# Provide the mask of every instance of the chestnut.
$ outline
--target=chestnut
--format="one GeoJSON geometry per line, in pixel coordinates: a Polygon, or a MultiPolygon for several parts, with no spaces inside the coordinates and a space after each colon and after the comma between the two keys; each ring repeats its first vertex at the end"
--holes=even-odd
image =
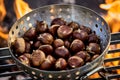
{"type": "Polygon", "coordinates": [[[25,53],[22,55],[26,56],[30,61],[31,59],[31,54],[29,53],[25,53]]]}
{"type": "Polygon", "coordinates": [[[25,65],[30,66],[30,60],[24,55],[22,55],[17,58],[25,65]]]}
{"type": "Polygon", "coordinates": [[[62,39],[55,39],[53,43],[54,48],[60,47],[65,45],[64,44],[64,43],[62,39]]]}
{"type": "Polygon", "coordinates": [[[42,44],[41,41],[36,41],[36,43],[35,41],[33,45],[34,49],[38,49],[42,44]]]}
{"type": "Polygon", "coordinates": [[[100,52],[100,45],[96,43],[89,43],[89,44],[86,49],[89,53],[94,54],[99,54],[100,52]]]}
{"type": "Polygon", "coordinates": [[[51,45],[45,44],[47,45],[41,45],[39,48],[39,50],[41,50],[46,54],[52,54],[53,52],[53,47],[51,45]]]}
{"type": "Polygon", "coordinates": [[[52,25],[49,29],[49,31],[54,37],[58,35],[56,35],[57,33],[57,29],[58,29],[60,25],[52,25]]]}
{"type": "Polygon", "coordinates": [[[77,56],[73,56],[68,59],[68,63],[71,68],[76,68],[81,67],[84,63],[83,59],[77,56]]]}
{"type": "Polygon", "coordinates": [[[61,26],[57,29],[57,31],[58,37],[63,38],[67,38],[72,34],[73,30],[73,28],[66,26],[68,25],[63,25],[61,26]]]}
{"type": "Polygon", "coordinates": [[[79,28],[79,24],[77,22],[73,22],[73,21],[69,23],[68,26],[72,28],[74,29],[72,30],[75,30],[79,28]]]}
{"type": "Polygon", "coordinates": [[[41,33],[46,32],[48,30],[48,26],[46,22],[44,21],[37,21],[36,33],[38,34],[41,33]]]}
{"type": "Polygon", "coordinates": [[[88,52],[86,55],[86,57],[85,61],[87,62],[91,61],[91,56],[88,52]]]}
{"type": "Polygon", "coordinates": [[[86,26],[80,25],[80,29],[88,33],[89,34],[90,34],[92,30],[90,30],[92,29],[86,26]]]}
{"type": "Polygon", "coordinates": [[[66,24],[66,20],[65,22],[63,18],[56,18],[52,20],[51,25],[56,25],[54,24],[61,25],[65,25],[66,24]]]}
{"type": "Polygon", "coordinates": [[[76,52],[74,53],[81,51],[85,49],[85,45],[84,44],[81,40],[77,39],[73,40],[73,41],[70,46],[71,51],[76,52]]]}
{"type": "Polygon", "coordinates": [[[93,60],[100,56],[99,54],[95,54],[95,56],[94,54],[91,60],[93,60]]]}
{"type": "Polygon", "coordinates": [[[39,50],[34,50],[31,55],[31,59],[33,66],[40,66],[41,64],[45,59],[45,53],[43,51],[39,50]]]}
{"type": "Polygon", "coordinates": [[[76,53],[75,56],[77,56],[83,59],[84,61],[86,59],[87,53],[86,51],[80,51],[76,53]]]}
{"type": "Polygon", "coordinates": [[[47,70],[51,68],[52,66],[53,68],[53,64],[54,65],[56,60],[53,56],[49,55],[48,55],[44,61],[40,66],[40,69],[45,70],[47,70]]]}
{"type": "Polygon", "coordinates": [[[33,40],[36,38],[36,31],[34,27],[33,27],[31,28],[30,28],[25,32],[23,38],[24,36],[24,39],[28,41],[33,40]]]}
{"type": "Polygon", "coordinates": [[[97,35],[93,33],[89,35],[88,40],[89,43],[93,42],[94,43],[98,43],[99,41],[99,39],[97,35]]]}
{"type": "Polygon", "coordinates": [[[58,57],[64,58],[68,58],[70,55],[70,53],[68,49],[63,46],[56,48],[55,51],[55,55],[58,57]]]}
{"type": "Polygon", "coordinates": [[[64,58],[60,58],[56,61],[55,66],[55,68],[58,70],[65,70],[67,67],[67,63],[65,59],[64,58]]]}
{"type": "Polygon", "coordinates": [[[64,46],[69,49],[70,47],[70,43],[71,45],[70,41],[66,40],[64,42],[64,46]]]}
{"type": "Polygon", "coordinates": [[[78,29],[79,30],[75,30],[73,33],[73,38],[83,40],[81,41],[86,41],[88,38],[88,33],[82,30],[78,29]]]}
{"type": "Polygon", "coordinates": [[[22,38],[16,38],[14,42],[12,43],[12,47],[16,54],[17,53],[19,55],[23,54],[24,51],[25,53],[25,40],[22,38]]]}
{"type": "Polygon", "coordinates": [[[44,44],[52,44],[53,40],[54,40],[52,35],[49,33],[43,33],[39,35],[38,40],[39,40],[44,44]]]}
{"type": "Polygon", "coordinates": [[[29,53],[31,50],[31,44],[29,42],[25,42],[25,52],[29,53]]]}

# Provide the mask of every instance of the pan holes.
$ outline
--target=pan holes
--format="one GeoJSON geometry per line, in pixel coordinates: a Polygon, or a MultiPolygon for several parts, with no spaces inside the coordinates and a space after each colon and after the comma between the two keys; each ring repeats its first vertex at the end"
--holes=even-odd
{"type": "Polygon", "coordinates": [[[78,71],[74,74],[79,75],[81,73],[78,71]]]}
{"type": "Polygon", "coordinates": [[[52,21],[55,17],[54,16],[50,16],[50,18],[52,21]]]}
{"type": "Polygon", "coordinates": [[[99,21],[99,18],[97,16],[96,20],[99,21]]]}
{"type": "Polygon", "coordinates": [[[23,25],[24,23],[24,21],[19,22],[23,25]]]}
{"type": "Polygon", "coordinates": [[[59,11],[61,12],[62,10],[60,7],[59,11]]]}
{"type": "Polygon", "coordinates": [[[19,31],[18,33],[19,37],[21,34],[19,31]]]}
{"type": "Polygon", "coordinates": [[[98,28],[98,24],[95,24],[95,27],[98,28]]]}
{"type": "Polygon", "coordinates": [[[27,17],[26,20],[29,21],[30,19],[30,17],[27,17]]]}
{"type": "Polygon", "coordinates": [[[107,37],[106,34],[105,37],[107,37]]]}
{"type": "Polygon", "coordinates": [[[12,31],[12,35],[14,35],[14,31],[12,31]]]}
{"type": "Polygon", "coordinates": [[[18,29],[18,26],[16,26],[16,29],[18,29]]]}
{"type": "Polygon", "coordinates": [[[101,33],[102,32],[102,28],[100,28],[101,33]]]}
{"type": "Polygon", "coordinates": [[[102,27],[104,24],[104,22],[102,22],[102,27]]]}
{"type": "Polygon", "coordinates": [[[52,7],[50,10],[50,13],[53,13],[54,11],[54,9],[52,7]]]}
{"type": "Polygon", "coordinates": [[[72,75],[68,74],[67,77],[70,78],[71,76],[72,75]]]}
{"type": "Polygon", "coordinates": [[[31,27],[32,27],[32,23],[29,23],[28,26],[31,27]]]}
{"type": "Polygon", "coordinates": [[[36,72],[32,71],[32,74],[35,75],[35,73],[36,72]]]}
{"type": "Polygon", "coordinates": [[[26,72],[27,72],[26,68],[25,71],[26,72]]]}
{"type": "Polygon", "coordinates": [[[37,79],[36,75],[35,77],[34,75],[34,79],[37,79]]]}
{"type": "Polygon", "coordinates": [[[26,31],[26,27],[24,26],[22,30],[25,32],[26,31]]]}
{"type": "Polygon", "coordinates": [[[59,15],[59,19],[60,18],[63,16],[59,15]]]}
{"type": "Polygon", "coordinates": [[[53,77],[50,73],[48,76],[49,78],[53,78],[53,77]]]}
{"type": "Polygon", "coordinates": [[[43,75],[44,74],[40,73],[40,77],[43,77],[43,75]]]}
{"type": "Polygon", "coordinates": [[[36,13],[32,16],[35,17],[36,17],[37,14],[36,13]]]}
{"type": "Polygon", "coordinates": [[[59,79],[63,77],[61,76],[60,74],[58,77],[59,79]]]}
{"type": "Polygon", "coordinates": [[[92,22],[92,21],[90,21],[89,23],[91,26],[92,22]]]}
{"type": "Polygon", "coordinates": [[[70,15],[68,15],[67,17],[69,20],[70,16],[70,15]]]}
{"type": "Polygon", "coordinates": [[[74,78],[77,79],[75,80],[79,79],[79,76],[78,76],[74,78]]]}

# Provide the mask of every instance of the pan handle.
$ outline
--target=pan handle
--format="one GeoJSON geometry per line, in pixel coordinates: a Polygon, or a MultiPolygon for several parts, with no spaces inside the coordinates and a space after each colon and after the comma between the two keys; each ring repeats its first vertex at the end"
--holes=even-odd
{"type": "Polygon", "coordinates": [[[5,48],[0,48],[0,56],[1,56],[4,55],[2,56],[6,55],[10,55],[9,48],[10,47],[3,47],[5,48]]]}

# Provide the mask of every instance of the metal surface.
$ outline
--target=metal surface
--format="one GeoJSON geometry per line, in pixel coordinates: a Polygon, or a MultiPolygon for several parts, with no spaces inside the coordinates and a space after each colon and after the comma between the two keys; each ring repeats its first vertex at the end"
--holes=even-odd
{"type": "Polygon", "coordinates": [[[36,79],[42,79],[46,80],[51,79],[70,79],[74,80],[77,79],[87,73],[99,66],[101,66],[102,63],[104,59],[104,55],[107,53],[109,44],[110,44],[110,38],[111,38],[110,34],[110,30],[105,21],[97,14],[91,10],[90,10],[87,8],[81,6],[73,5],[64,5],[60,4],[62,5],[52,5],[43,7],[36,9],[23,17],[16,22],[11,29],[9,33],[9,37],[8,42],[9,49],[13,59],[14,59],[18,66],[19,67],[27,73],[29,73],[31,76],[32,77],[36,79]],[[79,68],[69,70],[57,71],[48,71],[40,70],[27,66],[23,65],[13,54],[11,48],[10,50],[11,44],[15,39],[17,37],[19,37],[23,35],[25,31],[32,27],[35,27],[36,23],[36,20],[40,20],[38,21],[44,20],[50,25],[51,20],[57,17],[61,17],[65,19],[68,22],[74,21],[79,23],[80,24],[90,27],[93,31],[95,31],[98,36],[100,37],[102,52],[100,56],[91,62],[79,68]]]}

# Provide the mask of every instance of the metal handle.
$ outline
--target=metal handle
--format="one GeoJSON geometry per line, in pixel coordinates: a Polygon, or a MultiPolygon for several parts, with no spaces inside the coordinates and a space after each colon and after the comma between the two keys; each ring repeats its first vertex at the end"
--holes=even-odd
{"type": "Polygon", "coordinates": [[[3,47],[5,48],[0,48],[0,56],[5,55],[9,55],[10,54],[9,49],[9,47],[3,47]]]}

